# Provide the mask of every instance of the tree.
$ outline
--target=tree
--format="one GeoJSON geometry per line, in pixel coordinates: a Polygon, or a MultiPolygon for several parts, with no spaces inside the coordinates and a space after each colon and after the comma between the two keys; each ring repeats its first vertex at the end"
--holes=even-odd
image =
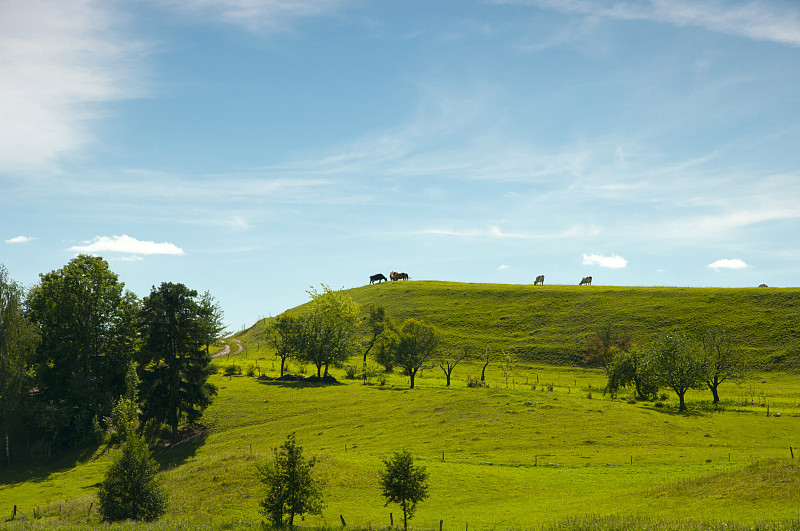
{"type": "Polygon", "coordinates": [[[144,419],[168,424],[171,429],[171,441],[176,441],[179,423],[184,419],[189,423],[196,423],[216,392],[216,387],[208,382],[208,377],[216,372],[211,365],[211,356],[204,348],[208,333],[201,307],[197,300],[197,291],[191,290],[182,284],[162,283],[158,289],[153,287],[149,296],[144,299],[141,320],[142,348],[138,354],[144,419]]]}
{"type": "Polygon", "coordinates": [[[652,359],[647,351],[635,348],[629,351],[619,350],[614,353],[611,362],[607,364],[606,369],[608,380],[603,393],[609,392],[614,398],[620,387],[634,386],[637,396],[642,399],[648,399],[654,397],[659,389],[658,375],[654,371],[652,359]]]}
{"type": "Polygon", "coordinates": [[[257,466],[257,471],[266,489],[266,497],[260,502],[262,514],[269,518],[275,527],[282,527],[287,524],[291,530],[295,515],[320,514],[323,506],[321,489],[311,474],[316,461],[313,457],[309,459],[303,457],[302,448],[296,444],[294,434],[291,434],[279,449],[273,449],[274,455],[273,459],[257,466]]]}
{"type": "Polygon", "coordinates": [[[24,316],[23,307],[24,292],[20,285],[11,280],[4,266],[0,265],[0,426],[5,448],[4,454],[7,465],[11,463],[11,453],[10,432],[20,419],[30,396],[31,378],[28,367],[39,340],[39,336],[35,326],[24,316]]]}
{"type": "Polygon", "coordinates": [[[383,495],[386,499],[386,506],[390,503],[396,503],[400,505],[403,511],[404,529],[408,530],[408,520],[413,517],[417,504],[427,498],[428,494],[427,473],[424,467],[418,467],[413,464],[413,457],[408,451],[394,452],[393,457],[384,461],[386,469],[380,472],[380,479],[383,495]]]}
{"type": "Polygon", "coordinates": [[[205,334],[205,338],[206,352],[209,352],[210,345],[215,343],[222,335],[226,328],[224,321],[224,313],[219,302],[206,290],[200,298],[199,304],[200,308],[200,318],[205,334]]]}
{"type": "Polygon", "coordinates": [[[621,352],[629,352],[633,346],[633,342],[629,335],[622,329],[613,325],[609,322],[598,330],[586,340],[584,347],[584,360],[587,365],[601,366],[606,369],[613,359],[616,353],[621,352]]]}
{"type": "Polygon", "coordinates": [[[707,363],[703,356],[698,352],[699,349],[684,336],[679,334],[669,333],[662,336],[651,348],[650,354],[652,358],[658,381],[664,386],[674,391],[679,399],[679,411],[686,411],[685,394],[689,389],[704,389],[707,372],[707,363]]]}
{"type": "Polygon", "coordinates": [[[321,294],[312,287],[308,292],[311,298],[309,312],[298,316],[300,337],[297,355],[300,360],[312,363],[317,367],[317,377],[322,377],[322,368],[326,377],[329,365],[341,365],[356,350],[356,332],[360,306],[347,294],[342,291],[336,291],[323,284],[321,294]]]}
{"type": "Polygon", "coordinates": [[[718,386],[726,380],[739,380],[747,374],[748,368],[748,361],[743,351],[734,347],[733,341],[726,329],[720,326],[708,326],[701,329],[699,335],[708,367],[708,371],[705,381],[706,385],[713,394],[713,404],[719,404],[718,386]]]}
{"type": "Polygon", "coordinates": [[[275,349],[277,357],[281,358],[280,373],[281,378],[284,374],[286,360],[290,357],[297,354],[299,348],[301,348],[300,321],[294,316],[285,313],[276,317],[268,326],[265,333],[267,342],[275,349]]]}
{"type": "Polygon", "coordinates": [[[137,372],[137,364],[133,361],[129,362],[127,373],[125,377],[125,393],[116,402],[110,416],[105,419],[109,441],[113,443],[126,440],[131,432],[135,432],[138,427],[138,420],[140,412],[138,397],[138,389],[140,381],[137,372]]]}
{"type": "Polygon", "coordinates": [[[484,363],[482,368],[481,377],[481,382],[485,382],[485,371],[489,364],[492,358],[492,353],[491,349],[487,347],[484,352],[482,359],[484,363]]]}
{"type": "Polygon", "coordinates": [[[446,385],[449,387],[451,383],[451,376],[454,369],[457,364],[468,356],[469,351],[467,347],[465,347],[461,350],[456,352],[453,356],[447,357],[442,357],[439,362],[439,366],[443,371],[446,377],[446,385]]]}
{"type": "Polygon", "coordinates": [[[368,337],[364,342],[365,349],[363,355],[363,377],[365,384],[367,379],[367,356],[373,347],[378,343],[379,339],[385,330],[392,327],[391,320],[386,316],[384,307],[371,305],[366,323],[369,333],[368,337]]]}
{"type": "Polygon", "coordinates": [[[53,418],[63,419],[52,426],[54,439],[61,443],[82,443],[92,432],[92,422],[108,415],[115,401],[124,391],[124,377],[127,366],[137,346],[136,320],[139,304],[135,295],[125,290],[115,273],[111,272],[106,261],[99,257],[79,255],[60,270],[41,275],[39,284],[32,288],[28,301],[28,316],[40,327],[41,341],[34,356],[35,384],[39,391],[38,398],[56,412],[53,418]]]}
{"type": "Polygon", "coordinates": [[[110,522],[128,520],[152,521],[163,515],[166,509],[167,497],[165,492],[158,482],[156,476],[158,464],[152,457],[145,441],[142,436],[130,430],[122,447],[120,455],[115,459],[107,471],[98,493],[100,514],[102,519],[110,522]]]}
{"type": "Polygon", "coordinates": [[[415,376],[418,371],[435,353],[439,340],[439,336],[434,327],[416,319],[410,318],[404,322],[399,332],[392,358],[397,365],[403,368],[405,374],[410,377],[410,388],[413,389],[415,385],[415,376]]]}

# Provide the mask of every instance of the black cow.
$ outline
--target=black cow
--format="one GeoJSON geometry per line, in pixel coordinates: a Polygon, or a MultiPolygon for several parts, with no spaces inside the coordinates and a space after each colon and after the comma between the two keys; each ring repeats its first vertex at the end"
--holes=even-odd
{"type": "Polygon", "coordinates": [[[579,284],[580,285],[591,285],[592,283],[592,276],[585,276],[587,277],[583,277],[583,278],[579,284]]]}
{"type": "Polygon", "coordinates": [[[379,283],[382,281],[387,281],[387,279],[383,274],[379,273],[370,276],[370,285],[377,281],[379,283]]]}

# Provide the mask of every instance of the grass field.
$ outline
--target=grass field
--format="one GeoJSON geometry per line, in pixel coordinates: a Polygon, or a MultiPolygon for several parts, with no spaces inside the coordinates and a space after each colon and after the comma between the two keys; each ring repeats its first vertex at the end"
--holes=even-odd
{"type": "MultiPolygon", "coordinates": [[[[739,384],[727,383],[720,388],[722,404],[713,408],[710,393],[695,391],[686,396],[690,412],[678,415],[675,396],[667,395],[654,402],[636,402],[623,393],[616,401],[602,395],[603,371],[566,365],[554,366],[517,359],[507,380],[497,361],[487,368],[488,388],[467,388],[467,376],[480,377],[481,364],[471,360],[457,366],[449,389],[439,368],[428,368],[417,378],[417,389],[409,390],[407,378],[396,373],[366,382],[345,379],[345,369],[332,370],[340,385],[269,381],[243,376],[222,376],[224,367],[276,376],[278,365],[255,330],[239,335],[247,348],[240,354],[214,360],[221,372],[212,378],[220,393],[203,418],[208,430],[173,448],[155,450],[170,499],[168,514],[152,529],[190,529],[211,525],[221,528],[252,527],[262,520],[258,510],[259,489],[254,467],[293,431],[306,453],[318,457],[317,474],[324,484],[326,506],[321,517],[308,517],[302,524],[341,527],[340,515],[349,527],[380,528],[388,526],[390,511],[399,522],[399,508],[385,507],[377,483],[383,460],[396,450],[409,449],[430,472],[430,498],[421,503],[412,525],[417,528],[472,529],[539,529],[563,525],[560,529],[668,529],[690,520],[700,530],[702,522],[743,526],[766,520],[786,522],[784,530],[800,521],[800,459],[800,423],[800,377],[791,372],[762,372],[739,384]]],[[[116,449],[100,447],[96,451],[63,456],[56,462],[0,470],[0,527],[96,525],[96,490],[116,449]],[[3,523],[17,504],[18,520],[3,523]]],[[[377,286],[367,294],[402,300],[414,295],[392,295],[419,288],[430,306],[436,289],[456,286],[412,282],[377,286]]],[[[485,328],[470,330],[467,317],[450,317],[462,320],[450,337],[463,336],[464,341],[502,341],[485,328]]],[[[468,316],[478,307],[476,292],[461,299],[468,316]]],[[[483,313],[498,314],[497,303],[485,303],[483,313]]],[[[410,310],[390,315],[433,318],[410,310]]],[[[305,370],[293,362],[291,373],[305,370]]]]}

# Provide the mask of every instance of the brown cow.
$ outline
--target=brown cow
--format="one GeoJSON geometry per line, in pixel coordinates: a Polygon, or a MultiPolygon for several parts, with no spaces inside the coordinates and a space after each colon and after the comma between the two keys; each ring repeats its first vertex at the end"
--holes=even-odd
{"type": "Polygon", "coordinates": [[[543,285],[544,283],[544,279],[545,279],[544,275],[538,275],[535,280],[534,285],[543,285]]]}
{"type": "Polygon", "coordinates": [[[592,276],[586,276],[580,281],[579,285],[591,285],[592,283],[592,276]]]}

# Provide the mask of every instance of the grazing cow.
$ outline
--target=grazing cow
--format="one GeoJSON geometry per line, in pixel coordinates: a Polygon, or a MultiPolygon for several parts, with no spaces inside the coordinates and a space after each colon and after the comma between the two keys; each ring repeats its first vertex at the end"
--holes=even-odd
{"type": "Polygon", "coordinates": [[[592,281],[592,276],[586,276],[580,281],[579,285],[591,285],[592,281]]]}
{"type": "Polygon", "coordinates": [[[405,280],[409,279],[408,273],[404,273],[392,271],[390,273],[390,278],[392,281],[401,280],[405,280]]]}
{"type": "Polygon", "coordinates": [[[545,279],[544,275],[538,275],[535,280],[534,285],[543,285],[544,283],[544,279],[545,279]]]}
{"type": "Polygon", "coordinates": [[[407,273],[403,272],[401,273],[399,273],[399,280],[407,280],[409,279],[409,275],[407,273]]]}
{"type": "Polygon", "coordinates": [[[382,281],[387,281],[387,279],[383,274],[379,273],[380,274],[371,275],[370,278],[370,285],[377,281],[379,283],[382,281]]]}
{"type": "Polygon", "coordinates": [[[760,283],[758,287],[760,288],[764,288],[769,287],[764,283],[760,283]]]}

